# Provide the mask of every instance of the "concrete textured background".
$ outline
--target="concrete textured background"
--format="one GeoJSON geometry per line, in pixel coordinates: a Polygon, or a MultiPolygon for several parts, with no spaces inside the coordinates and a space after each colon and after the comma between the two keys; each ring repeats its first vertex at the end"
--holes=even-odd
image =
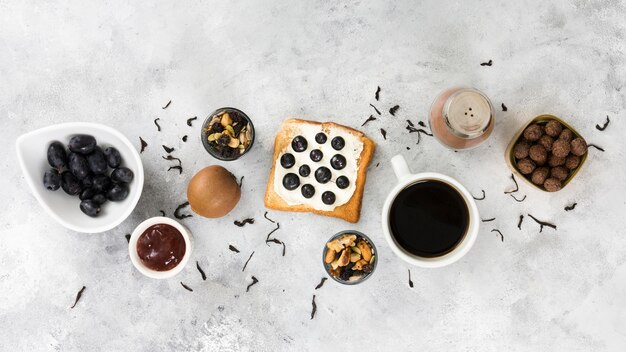
{"type": "Polygon", "coordinates": [[[66,2],[0,0],[0,91],[2,200],[0,215],[0,351],[160,351],[183,350],[221,351],[420,350],[491,351],[623,351],[626,344],[626,201],[624,135],[626,68],[626,3],[622,1],[360,1],[234,1],[66,2]],[[86,235],[65,230],[44,213],[28,189],[17,164],[14,142],[18,135],[43,126],[70,121],[94,121],[114,126],[139,147],[139,135],[150,144],[142,155],[147,179],[139,206],[121,226],[104,234],[86,235]],[[263,194],[269,169],[274,132],[283,119],[290,116],[333,121],[357,127],[373,112],[368,103],[375,103],[384,115],[361,129],[379,144],[368,178],[361,221],[356,225],[308,214],[269,212],[282,226],[274,235],[287,243],[285,258],[279,246],[265,247],[264,238],[273,225],[263,219],[263,194]],[[224,219],[211,220],[194,217],[184,220],[196,238],[192,264],[174,279],[161,281],[145,278],[130,265],[124,235],[146,218],[165,210],[169,216],[185,198],[186,183],[197,169],[216,162],[200,147],[198,120],[192,129],[184,122],[193,115],[201,119],[220,106],[238,106],[252,117],[258,133],[253,151],[240,161],[225,164],[234,174],[245,176],[241,204],[224,219]],[[476,245],[463,260],[437,271],[410,267],[415,288],[408,288],[407,266],[393,255],[381,234],[380,213],[383,200],[395,181],[388,159],[399,152],[406,156],[413,170],[443,172],[460,180],[474,195],[485,189],[486,199],[478,203],[482,217],[497,220],[483,224],[476,245]],[[594,150],[576,180],[559,194],[542,194],[520,183],[521,204],[502,193],[513,186],[502,155],[510,138],[527,120],[541,113],[554,113],[572,123],[589,141],[606,148],[605,154],[594,150]],[[477,87],[487,93],[497,107],[506,103],[507,113],[498,109],[496,130],[487,143],[474,151],[453,153],[428,137],[416,146],[416,136],[404,130],[405,120],[424,121],[431,102],[439,91],[458,84],[477,87]],[[380,262],[374,276],[362,285],[347,288],[329,280],[321,290],[313,290],[324,274],[319,258],[325,240],[335,232],[352,228],[365,232],[378,244],[380,262]],[[168,172],[160,144],[175,146],[186,172],[168,172]],[[527,217],[518,231],[518,215],[530,213],[558,225],[558,230],[540,228],[527,217]],[[237,229],[232,220],[255,216],[257,223],[237,229]],[[76,309],[69,309],[80,286],[88,286],[76,309]],[[608,114],[613,121],[604,133],[594,129],[608,114]],[[203,282],[193,264],[198,259],[209,278],[203,282]],[[312,294],[316,295],[318,315],[310,321],[312,294]],[[241,267],[251,251],[256,253],[244,273],[241,267]],[[395,104],[401,105],[395,118],[385,112],[395,104]],[[151,120],[160,117],[163,133],[158,133],[151,120]],[[379,103],[373,99],[377,85],[383,89],[379,103]],[[260,282],[245,292],[253,274],[260,282]],[[574,211],[564,212],[565,204],[579,203],[574,211]],[[389,133],[385,142],[378,131],[383,126],[389,133]],[[193,293],[182,289],[180,280],[195,289],[193,293]],[[238,254],[227,250],[230,243],[242,251],[238,254]],[[504,242],[490,230],[501,229],[504,242]],[[478,65],[492,58],[492,68],[478,65]],[[185,133],[191,136],[186,144],[179,140],[185,133]],[[160,109],[169,99],[173,102],[167,110],[160,109]]]}

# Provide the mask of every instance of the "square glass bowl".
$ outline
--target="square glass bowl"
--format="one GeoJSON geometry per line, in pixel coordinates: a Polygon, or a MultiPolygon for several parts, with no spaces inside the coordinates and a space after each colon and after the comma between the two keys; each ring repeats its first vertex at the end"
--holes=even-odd
{"type": "MultiPolygon", "coordinates": [[[[528,122],[514,135],[505,152],[505,159],[507,164],[518,179],[522,180],[532,187],[543,192],[549,192],[542,187],[535,184],[517,169],[514,153],[514,148],[516,144],[520,139],[525,129],[532,124],[544,125],[551,120],[555,120],[561,123],[563,127],[571,130],[575,138],[579,137],[585,139],[572,126],[560,118],[549,114],[543,114],[532,119],[528,122]]],[[[568,183],[574,178],[585,162],[587,158],[588,152],[581,156],[580,162],[577,168],[571,170],[568,176],[561,184],[562,185],[561,190],[565,188],[568,183]]]]}

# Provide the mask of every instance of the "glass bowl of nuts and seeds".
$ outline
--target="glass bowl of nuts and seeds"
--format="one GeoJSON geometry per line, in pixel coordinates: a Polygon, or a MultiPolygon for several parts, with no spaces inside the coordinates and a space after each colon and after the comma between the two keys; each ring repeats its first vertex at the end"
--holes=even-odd
{"type": "Polygon", "coordinates": [[[225,107],[216,110],[206,118],[202,126],[201,133],[201,139],[204,147],[208,153],[219,160],[228,161],[236,160],[248,152],[252,147],[255,137],[254,127],[250,118],[242,111],[235,108],[225,107]]]}
{"type": "Polygon", "coordinates": [[[331,237],[326,243],[324,247],[322,259],[324,267],[328,274],[336,281],[342,284],[351,285],[359,284],[369,278],[376,269],[377,261],[377,250],[373,243],[367,236],[360,232],[352,230],[346,230],[338,233],[331,237]]]}

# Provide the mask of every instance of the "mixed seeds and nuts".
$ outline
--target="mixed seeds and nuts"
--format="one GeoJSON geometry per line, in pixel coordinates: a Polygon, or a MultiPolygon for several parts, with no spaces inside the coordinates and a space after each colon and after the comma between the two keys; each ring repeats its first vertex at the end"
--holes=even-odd
{"type": "Polygon", "coordinates": [[[362,280],[373,272],[376,257],[373,246],[362,236],[355,234],[347,233],[326,243],[327,249],[324,256],[325,265],[330,275],[340,281],[345,281],[352,282],[362,280]]]}
{"type": "Polygon", "coordinates": [[[205,129],[205,134],[210,146],[218,156],[228,159],[234,159],[245,153],[251,144],[253,139],[253,130],[246,116],[235,110],[226,110],[220,112],[213,116],[205,129]]]}

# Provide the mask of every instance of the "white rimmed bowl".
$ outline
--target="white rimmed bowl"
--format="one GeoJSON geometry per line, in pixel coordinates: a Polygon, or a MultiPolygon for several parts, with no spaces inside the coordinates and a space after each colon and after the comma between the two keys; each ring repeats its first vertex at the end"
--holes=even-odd
{"type": "Polygon", "coordinates": [[[143,166],[139,154],[127,138],[118,131],[110,127],[94,123],[77,122],[52,125],[22,135],[16,139],[16,148],[19,162],[25,178],[35,197],[52,218],[67,228],[78,232],[89,233],[97,233],[109,230],[117,226],[129,216],[137,204],[142,192],[144,180],[143,166]],[[110,146],[115,147],[121,154],[123,161],[122,165],[132,170],[134,174],[134,179],[129,185],[130,192],[126,199],[120,202],[107,202],[102,206],[102,210],[98,217],[93,218],[86,215],[79,208],[80,201],[77,196],[73,197],[67,194],[61,189],[54,191],[47,190],[43,184],[43,176],[46,170],[51,168],[47,161],[47,150],[50,143],[57,140],[67,146],[70,138],[77,134],[88,134],[95,137],[99,145],[104,149],[110,146]]]}
{"type": "Polygon", "coordinates": [[[131,261],[137,270],[148,277],[156,279],[166,279],[174,276],[183,270],[190,258],[193,248],[191,233],[181,224],[175,220],[165,217],[153,217],[144,221],[135,228],[129,240],[129,253],[131,261]],[[145,266],[139,257],[137,251],[137,240],[147,228],[156,224],[167,224],[172,226],[178,230],[182,235],[185,241],[185,253],[182,259],[178,265],[172,269],[167,271],[155,271],[145,266]]]}

